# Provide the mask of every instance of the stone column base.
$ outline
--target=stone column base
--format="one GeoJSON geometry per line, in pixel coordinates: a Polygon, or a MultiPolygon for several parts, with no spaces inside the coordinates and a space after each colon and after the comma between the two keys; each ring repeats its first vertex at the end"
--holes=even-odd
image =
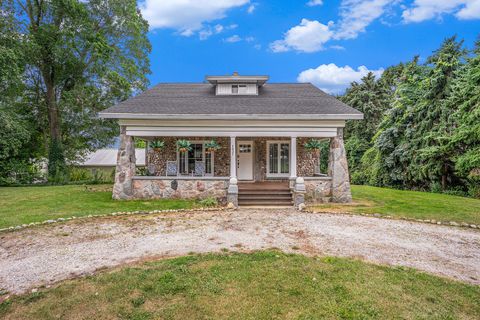
{"type": "Polygon", "coordinates": [[[227,194],[227,204],[228,208],[238,208],[238,182],[236,178],[231,178],[229,182],[229,184],[227,194]]]}
{"type": "Polygon", "coordinates": [[[305,180],[301,177],[297,177],[295,181],[293,196],[294,198],[294,204],[295,208],[301,211],[305,209],[306,205],[305,204],[305,199],[306,189],[304,181],[305,180]]]}

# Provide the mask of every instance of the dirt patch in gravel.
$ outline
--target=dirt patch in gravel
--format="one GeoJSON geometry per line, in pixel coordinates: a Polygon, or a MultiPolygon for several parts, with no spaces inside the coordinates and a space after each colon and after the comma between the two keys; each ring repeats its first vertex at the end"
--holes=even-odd
{"type": "Polygon", "coordinates": [[[358,258],[381,264],[405,266],[475,284],[480,284],[480,231],[411,222],[335,214],[301,213],[292,209],[243,209],[234,211],[172,213],[101,218],[29,228],[15,232],[0,234],[0,290],[18,294],[39,286],[51,284],[65,279],[91,273],[98,270],[146,259],[184,255],[193,252],[218,252],[226,248],[233,251],[246,251],[278,248],[287,252],[298,252],[310,255],[332,255],[358,258]]]}

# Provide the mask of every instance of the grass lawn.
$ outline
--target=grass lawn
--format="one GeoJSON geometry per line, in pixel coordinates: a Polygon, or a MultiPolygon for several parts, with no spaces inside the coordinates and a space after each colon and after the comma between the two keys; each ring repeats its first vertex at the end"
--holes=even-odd
{"type": "Polygon", "coordinates": [[[407,191],[367,186],[352,186],[352,194],[354,203],[345,205],[339,204],[327,204],[315,206],[313,210],[320,211],[332,211],[358,213],[376,213],[398,217],[407,217],[419,219],[434,219],[438,221],[449,221],[464,222],[472,224],[480,224],[480,200],[476,199],[434,193],[411,191],[407,191]]]}
{"type": "Polygon", "coordinates": [[[46,186],[24,187],[0,187],[0,228],[64,217],[77,216],[82,216],[123,211],[152,210],[190,208],[195,205],[195,201],[177,200],[155,200],[145,201],[141,200],[131,201],[115,201],[111,199],[112,193],[112,185],[92,185],[88,186],[76,185],[68,185],[66,186],[46,186]]]}
{"type": "Polygon", "coordinates": [[[274,251],[249,254],[219,254],[197,255],[145,263],[78,279],[63,282],[60,286],[9,299],[0,304],[0,318],[5,319],[394,319],[477,319],[480,312],[480,287],[460,283],[404,268],[396,268],[373,265],[356,260],[337,258],[310,258],[298,255],[289,255],[274,251]]]}

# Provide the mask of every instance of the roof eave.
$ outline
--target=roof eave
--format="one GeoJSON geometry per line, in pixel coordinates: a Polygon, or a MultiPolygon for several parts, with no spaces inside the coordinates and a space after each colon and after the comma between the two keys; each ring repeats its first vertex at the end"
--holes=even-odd
{"type": "Polygon", "coordinates": [[[362,113],[342,114],[214,114],[216,115],[208,114],[152,114],[130,113],[109,113],[103,112],[99,114],[100,118],[107,119],[138,119],[153,120],[151,119],[160,120],[361,120],[365,118],[362,113]]]}

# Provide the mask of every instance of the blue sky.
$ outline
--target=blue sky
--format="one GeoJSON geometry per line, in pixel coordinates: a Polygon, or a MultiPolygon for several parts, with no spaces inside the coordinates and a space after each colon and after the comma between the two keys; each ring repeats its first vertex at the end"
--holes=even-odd
{"type": "Polygon", "coordinates": [[[139,4],[144,16],[151,23],[149,36],[152,45],[150,81],[152,85],[161,82],[201,82],[207,74],[224,75],[237,71],[241,74],[265,74],[271,76],[271,82],[287,82],[308,81],[331,93],[341,93],[351,81],[360,79],[366,72],[372,71],[379,75],[385,67],[410,59],[417,54],[424,60],[434,50],[438,48],[444,38],[456,34],[471,48],[480,31],[480,0],[322,0],[269,1],[265,0],[146,0],[139,4]]]}

